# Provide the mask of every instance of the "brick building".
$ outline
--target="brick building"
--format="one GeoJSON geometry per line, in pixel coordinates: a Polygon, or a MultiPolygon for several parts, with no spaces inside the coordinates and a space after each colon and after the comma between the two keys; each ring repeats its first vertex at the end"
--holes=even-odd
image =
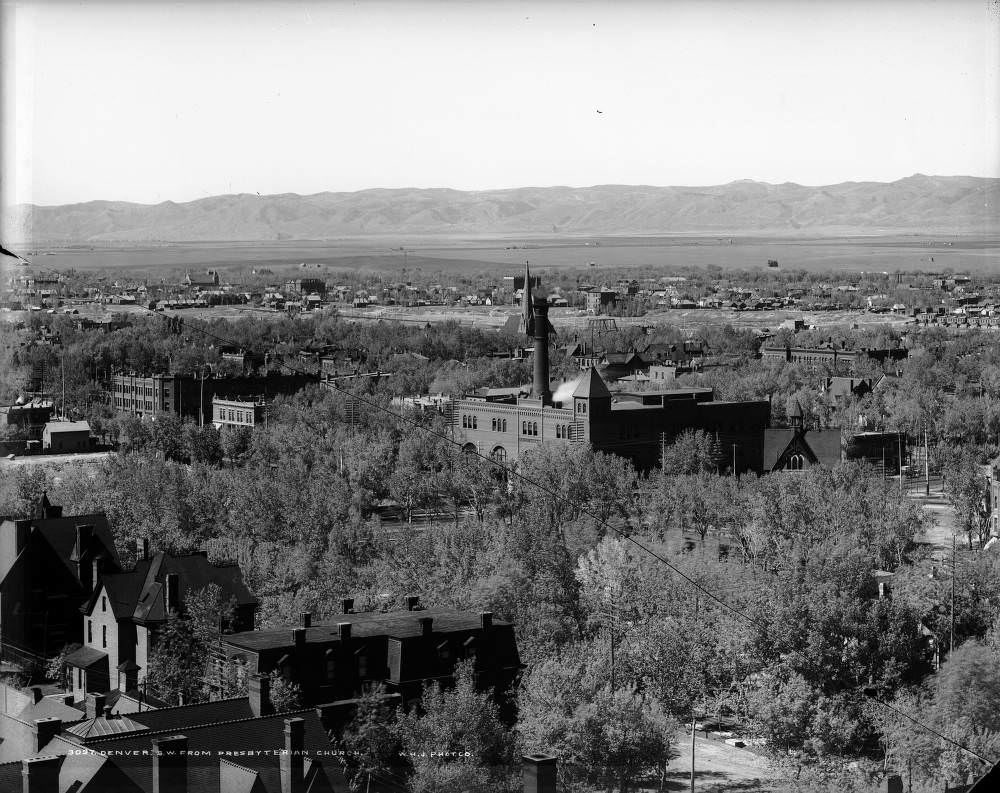
{"type": "Polygon", "coordinates": [[[764,345],[761,350],[762,360],[783,361],[789,363],[800,363],[816,366],[824,365],[833,370],[855,371],[861,366],[867,364],[883,365],[904,360],[908,357],[908,350],[903,347],[885,348],[881,349],[865,348],[855,350],[839,349],[833,346],[816,347],[812,348],[786,346],[781,347],[764,345]]]}
{"type": "Polygon", "coordinates": [[[212,422],[217,429],[223,426],[244,427],[252,427],[263,424],[267,407],[263,397],[243,399],[229,399],[214,397],[212,401],[212,422]]]}
{"type": "Polygon", "coordinates": [[[157,374],[146,376],[119,373],[113,377],[111,385],[111,406],[119,412],[129,412],[141,417],[165,413],[191,418],[207,424],[212,422],[212,400],[217,395],[229,398],[251,396],[267,399],[278,394],[291,394],[319,381],[317,376],[308,374],[270,374],[258,376],[208,377],[203,378],[193,374],[157,374]]]}
{"type": "Polygon", "coordinates": [[[571,390],[558,389],[554,399],[549,383],[547,302],[543,299],[534,302],[535,321],[534,374],[531,396],[466,397],[455,402],[452,418],[455,435],[470,449],[502,461],[514,461],[524,451],[544,442],[590,444],[596,450],[618,454],[631,460],[638,468],[647,469],[658,465],[663,444],[671,441],[685,430],[703,430],[715,438],[720,467],[732,466],[734,444],[737,471],[762,471],[764,431],[770,421],[769,401],[717,402],[711,388],[691,388],[612,394],[595,367],[584,373],[571,390]]]}
{"type": "Polygon", "coordinates": [[[269,683],[268,675],[276,670],[283,678],[300,686],[304,703],[321,703],[354,698],[368,685],[383,683],[387,692],[401,695],[404,704],[420,696],[425,682],[450,680],[458,660],[473,660],[481,687],[503,692],[512,686],[521,666],[512,624],[494,618],[491,613],[460,612],[440,609],[353,613],[350,601],[345,601],[345,615],[335,622],[312,623],[310,614],[303,614],[300,626],[232,634],[222,636],[222,655],[231,661],[236,660],[250,677],[251,692],[269,683]]]}

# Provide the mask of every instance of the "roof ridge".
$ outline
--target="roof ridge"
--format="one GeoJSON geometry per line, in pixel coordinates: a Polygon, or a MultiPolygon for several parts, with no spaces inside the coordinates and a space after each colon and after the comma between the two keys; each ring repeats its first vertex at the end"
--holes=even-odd
{"type": "MultiPolygon", "coordinates": [[[[163,734],[174,735],[186,730],[201,729],[208,727],[243,723],[260,720],[261,721],[280,716],[290,716],[305,713],[314,712],[318,709],[313,707],[292,711],[284,711],[264,716],[253,716],[237,719],[225,720],[214,722],[207,722],[203,724],[193,724],[154,730],[148,727],[144,730],[131,733],[118,733],[113,735],[97,736],[90,742],[97,742],[105,738],[117,738],[123,736],[133,737],[159,735],[163,734]]],[[[178,708],[187,706],[174,706],[178,708]]]]}

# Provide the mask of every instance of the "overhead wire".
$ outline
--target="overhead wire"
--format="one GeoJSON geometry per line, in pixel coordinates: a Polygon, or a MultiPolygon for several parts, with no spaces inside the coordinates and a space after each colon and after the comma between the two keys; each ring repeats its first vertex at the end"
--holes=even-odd
{"type": "MultiPolygon", "coordinates": [[[[567,496],[562,495],[506,465],[502,462],[473,449],[467,449],[458,441],[410,417],[334,384],[334,381],[324,381],[327,388],[355,400],[377,411],[390,414],[394,419],[408,424],[415,429],[444,441],[502,471],[507,475],[542,492],[556,500],[573,506],[579,514],[585,515],[665,566],[701,594],[747,624],[765,632],[769,626],[728,603],[654,550],[625,531],[572,502],[567,496]]],[[[938,732],[931,727],[896,709],[866,691],[865,696],[902,715],[914,723],[948,743],[989,764],[994,762],[983,757],[965,745],[938,732]]],[[[188,324],[182,317],[179,322],[206,336],[228,345],[234,342],[203,327],[188,324]]],[[[797,656],[810,667],[815,663],[803,653],[794,649],[789,649],[786,654],[797,656]]],[[[295,374],[312,374],[279,360],[278,365],[295,374]]],[[[164,315],[147,308],[149,312],[170,319],[164,315]]]]}

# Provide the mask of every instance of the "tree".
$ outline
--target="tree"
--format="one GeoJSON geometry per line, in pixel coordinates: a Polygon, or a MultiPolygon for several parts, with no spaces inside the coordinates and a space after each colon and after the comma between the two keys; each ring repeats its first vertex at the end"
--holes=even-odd
{"type": "Polygon", "coordinates": [[[344,730],[338,746],[349,756],[349,762],[345,763],[345,770],[352,788],[359,789],[369,785],[372,777],[394,772],[401,764],[400,746],[396,726],[396,712],[388,703],[384,688],[381,684],[364,691],[360,697],[354,717],[344,730]]]}
{"type": "Polygon", "coordinates": [[[974,536],[979,542],[981,548],[988,538],[989,532],[989,514],[986,506],[989,500],[987,479],[980,469],[978,458],[974,451],[966,447],[960,447],[947,454],[944,463],[944,488],[949,501],[955,509],[959,524],[967,535],[968,547],[972,549],[974,536]]]}
{"type": "Polygon", "coordinates": [[[276,712],[281,712],[298,709],[302,706],[302,696],[300,686],[293,681],[286,680],[277,668],[269,674],[270,680],[269,698],[276,712]]]}
{"type": "Polygon", "coordinates": [[[158,698],[172,705],[188,704],[203,700],[207,658],[206,649],[199,639],[190,621],[183,616],[171,612],[165,624],[156,631],[150,654],[146,680],[148,685],[158,698]]]}
{"type": "Polygon", "coordinates": [[[45,675],[47,679],[55,681],[59,686],[65,690],[69,688],[70,684],[67,678],[67,667],[66,658],[82,646],[78,643],[70,643],[63,646],[60,650],[58,654],[49,660],[45,670],[45,675]]]}
{"type": "Polygon", "coordinates": [[[506,787],[513,762],[513,737],[501,721],[497,706],[490,695],[476,690],[474,667],[469,661],[456,664],[454,689],[447,690],[439,685],[428,685],[425,689],[418,709],[397,712],[398,734],[404,753],[410,760],[412,768],[409,784],[413,793],[458,793],[462,791],[497,791],[506,787]]]}

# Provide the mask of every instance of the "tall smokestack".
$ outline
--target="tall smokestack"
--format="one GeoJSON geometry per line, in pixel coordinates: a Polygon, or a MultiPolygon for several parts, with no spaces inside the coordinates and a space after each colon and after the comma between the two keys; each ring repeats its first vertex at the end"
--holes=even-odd
{"type": "Polygon", "coordinates": [[[532,397],[541,399],[544,406],[552,404],[549,375],[548,340],[549,323],[547,318],[548,302],[546,298],[537,298],[533,300],[534,314],[534,370],[532,392],[532,397]]]}

